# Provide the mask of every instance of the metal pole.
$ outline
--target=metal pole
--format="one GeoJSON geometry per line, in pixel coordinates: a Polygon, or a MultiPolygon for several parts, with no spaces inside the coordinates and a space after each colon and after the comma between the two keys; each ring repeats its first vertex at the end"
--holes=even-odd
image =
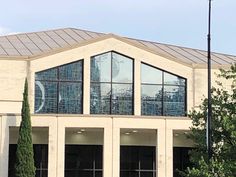
{"type": "Polygon", "coordinates": [[[212,156],[212,133],[211,128],[212,110],[211,93],[211,1],[213,0],[209,0],[209,7],[208,24],[208,33],[207,37],[208,51],[208,85],[208,105],[207,122],[207,136],[206,134],[207,140],[207,144],[208,156],[208,160],[210,160],[212,156]]]}

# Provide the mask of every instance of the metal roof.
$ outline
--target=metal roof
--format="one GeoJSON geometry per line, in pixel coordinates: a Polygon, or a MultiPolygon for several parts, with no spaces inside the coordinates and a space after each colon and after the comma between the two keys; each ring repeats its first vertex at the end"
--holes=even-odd
{"type": "MultiPolygon", "coordinates": [[[[29,57],[36,56],[56,50],[71,47],[86,41],[99,38],[107,35],[107,34],[78,29],[72,28],[63,28],[65,29],[60,29],[29,33],[16,34],[14,35],[0,36],[0,57],[16,57],[20,56],[29,57]]],[[[202,50],[183,47],[166,44],[155,42],[136,39],[120,37],[134,44],[153,51],[158,54],[180,61],[180,62],[192,65],[195,64],[207,64],[207,52],[202,50]]],[[[212,65],[228,65],[236,62],[236,56],[229,55],[225,54],[216,53],[212,53],[212,65]]]]}

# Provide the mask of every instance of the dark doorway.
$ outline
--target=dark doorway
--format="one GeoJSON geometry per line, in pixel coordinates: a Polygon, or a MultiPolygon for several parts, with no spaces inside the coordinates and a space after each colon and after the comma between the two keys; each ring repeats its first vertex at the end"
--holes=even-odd
{"type": "Polygon", "coordinates": [[[183,171],[186,169],[191,166],[189,154],[189,150],[190,151],[194,148],[188,147],[174,147],[173,150],[173,168],[174,172],[173,170],[174,177],[182,177],[179,174],[178,170],[183,171]]]}
{"type": "Polygon", "coordinates": [[[103,161],[103,146],[101,145],[65,145],[65,177],[102,177],[103,161]]]}
{"type": "Polygon", "coordinates": [[[142,146],[121,146],[120,149],[120,177],[155,177],[156,175],[156,147],[142,146]]]}

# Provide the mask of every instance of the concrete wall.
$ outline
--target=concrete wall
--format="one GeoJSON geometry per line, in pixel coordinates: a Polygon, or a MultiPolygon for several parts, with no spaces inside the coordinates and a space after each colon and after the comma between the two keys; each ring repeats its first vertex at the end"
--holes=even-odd
{"type": "MultiPolygon", "coordinates": [[[[112,117],[106,116],[95,119],[94,117],[90,116],[86,117],[82,116],[62,116],[52,115],[48,116],[38,115],[32,115],[32,121],[33,131],[35,135],[33,137],[34,141],[37,141],[41,143],[47,143],[49,148],[48,175],[50,177],[64,177],[64,164],[65,156],[64,158],[65,144],[103,144],[103,157],[104,161],[103,168],[103,177],[115,177],[119,176],[120,145],[148,145],[156,146],[157,150],[156,151],[157,167],[158,177],[172,177],[173,167],[173,148],[174,144],[173,137],[173,131],[178,130],[189,130],[189,126],[191,125],[191,121],[187,119],[181,118],[177,120],[170,117],[154,119],[148,118],[143,119],[131,117],[112,117]],[[69,129],[75,129],[76,127],[93,130],[95,131],[88,133],[89,138],[88,139],[68,137],[70,133],[69,129]],[[134,129],[140,132],[131,136],[135,137],[129,140],[125,139],[123,134],[124,130],[132,130],[134,129]],[[97,140],[95,140],[94,132],[98,132],[97,140]],[[99,129],[103,131],[96,131],[99,129]],[[146,137],[150,135],[153,137],[146,137]],[[137,136],[141,137],[139,140],[137,136]]],[[[15,143],[17,134],[15,127],[19,127],[21,118],[20,116],[7,115],[3,115],[1,119],[1,143],[0,150],[1,154],[0,169],[0,177],[8,177],[8,161],[9,143],[15,143]]]]}
{"type": "MultiPolygon", "coordinates": [[[[20,113],[22,95],[25,77],[28,77],[29,87],[29,96],[31,108],[31,111],[34,112],[34,79],[35,72],[41,71],[47,69],[82,59],[84,59],[84,114],[89,114],[90,82],[90,57],[104,52],[115,51],[134,58],[134,66],[135,78],[134,85],[135,93],[134,97],[135,101],[135,115],[141,115],[141,103],[140,101],[141,97],[140,76],[141,62],[147,63],[161,69],[165,70],[183,77],[187,79],[187,109],[190,110],[194,107],[199,105],[203,97],[207,92],[207,69],[194,69],[191,67],[175,61],[154,54],[120,41],[114,38],[109,38],[104,40],[80,47],[35,59],[31,59],[30,61],[22,61],[6,59],[0,60],[1,69],[0,70],[0,113],[20,113]]],[[[215,84],[214,80],[216,79],[215,74],[219,71],[216,69],[212,69],[212,84],[215,84]]],[[[230,85],[229,81],[226,85],[230,85]]]]}
{"type": "MultiPolygon", "coordinates": [[[[176,131],[190,130],[191,122],[188,118],[181,117],[141,116],[141,92],[140,79],[141,61],[159,68],[181,76],[187,79],[187,109],[197,106],[201,101],[202,95],[207,93],[207,74],[205,69],[194,69],[190,66],[184,65],[180,63],[154,54],[120,41],[114,38],[110,38],[77,48],[47,56],[35,58],[30,61],[23,61],[4,59],[0,60],[0,114],[0,147],[0,177],[7,177],[8,161],[8,153],[9,143],[15,143],[17,135],[13,127],[19,127],[20,123],[20,114],[23,88],[24,84],[24,78],[27,77],[29,84],[29,95],[31,110],[34,114],[34,78],[36,72],[82,59],[84,60],[84,82],[83,109],[84,115],[32,115],[32,128],[47,129],[46,133],[35,132],[34,142],[48,143],[49,150],[48,177],[64,177],[64,158],[65,144],[103,144],[104,157],[103,172],[103,177],[119,177],[119,171],[120,145],[153,145],[157,147],[156,153],[158,177],[173,177],[173,146],[192,146],[192,144],[182,136],[177,138],[172,135],[176,131]],[[90,57],[99,54],[110,51],[115,51],[134,58],[134,72],[135,77],[134,84],[134,104],[134,115],[128,116],[90,115],[90,57]],[[99,133],[89,132],[86,139],[81,136],[75,135],[71,136],[70,129],[77,128],[100,129],[99,133]],[[132,130],[136,129],[142,133],[137,134],[133,134],[128,137],[121,133],[125,130],[132,130]],[[42,135],[40,140],[38,135],[42,135]]],[[[218,70],[212,70],[213,73],[218,70]]]]}
{"type": "Polygon", "coordinates": [[[0,109],[0,113],[18,113],[20,112],[22,97],[23,90],[25,77],[26,77],[27,67],[27,63],[26,61],[6,60],[0,60],[0,109]]]}

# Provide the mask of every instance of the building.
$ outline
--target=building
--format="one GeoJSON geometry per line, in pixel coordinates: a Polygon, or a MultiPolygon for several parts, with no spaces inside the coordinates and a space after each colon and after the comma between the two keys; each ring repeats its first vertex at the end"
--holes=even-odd
{"type": "MultiPolygon", "coordinates": [[[[37,177],[158,177],[176,177],[175,168],[184,168],[188,162],[188,150],[193,147],[193,143],[185,137],[192,123],[186,115],[187,111],[197,107],[201,102],[203,95],[207,93],[207,72],[206,67],[207,55],[205,51],[118,36],[113,34],[106,34],[70,28],[54,30],[5,36],[0,36],[0,154],[0,177],[14,177],[14,164],[16,144],[21,116],[20,115],[24,82],[25,78],[28,78],[29,88],[29,99],[32,113],[33,139],[37,171],[37,177]]],[[[213,73],[218,72],[219,67],[227,67],[236,61],[236,56],[214,53],[212,57],[213,73]]]]}

